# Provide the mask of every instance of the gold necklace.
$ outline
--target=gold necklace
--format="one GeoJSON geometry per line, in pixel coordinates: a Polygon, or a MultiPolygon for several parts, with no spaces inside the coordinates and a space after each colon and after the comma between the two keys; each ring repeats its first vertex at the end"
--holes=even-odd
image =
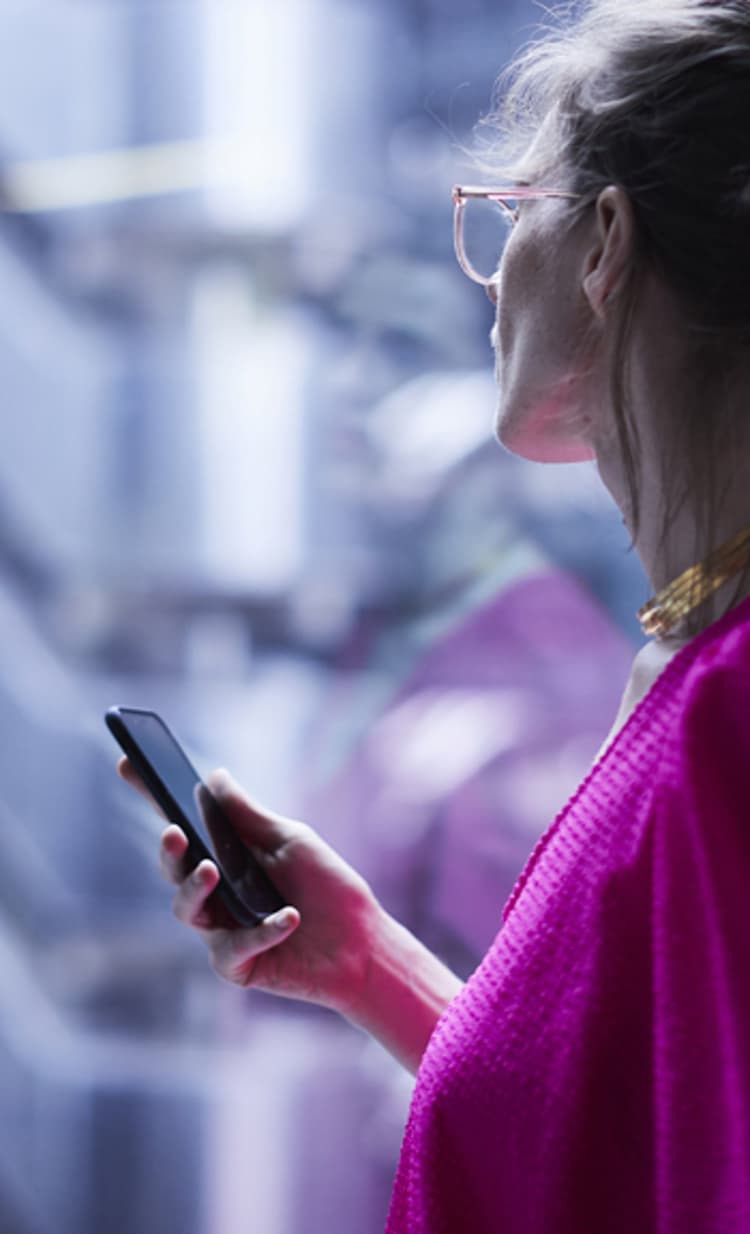
{"type": "Polygon", "coordinates": [[[702,562],[692,566],[650,600],[639,610],[637,615],[644,633],[649,636],[663,637],[683,618],[750,562],[750,526],[714,551],[702,562]]]}

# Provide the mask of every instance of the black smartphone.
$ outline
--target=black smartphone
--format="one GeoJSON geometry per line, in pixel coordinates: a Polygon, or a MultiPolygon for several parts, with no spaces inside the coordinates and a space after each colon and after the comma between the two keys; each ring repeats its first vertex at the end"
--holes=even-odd
{"type": "Polygon", "coordinates": [[[149,710],[116,706],[107,710],[105,717],[107,726],[150,792],[169,820],[179,826],[188,837],[189,845],[186,855],[186,871],[193,868],[209,857],[219,868],[220,880],[213,894],[218,895],[234,919],[241,925],[253,926],[286,904],[275,887],[238,835],[170,730],[158,714],[149,710]]]}

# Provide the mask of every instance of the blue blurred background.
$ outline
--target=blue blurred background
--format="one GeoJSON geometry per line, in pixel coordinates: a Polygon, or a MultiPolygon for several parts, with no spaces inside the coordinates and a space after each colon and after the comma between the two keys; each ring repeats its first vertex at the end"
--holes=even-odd
{"type": "Polygon", "coordinates": [[[451,183],[478,178],[462,153],[500,70],[540,16],[531,0],[2,0],[0,30],[0,362],[5,423],[0,461],[0,974],[0,1231],[14,1234],[375,1234],[383,1225],[412,1080],[375,1045],[329,1013],[219,984],[198,941],[175,924],[155,864],[157,822],[114,776],[115,749],[101,718],[116,702],[160,709],[204,771],[225,764],[269,807],[306,817],[369,877],[386,905],[465,976],[496,933],[504,900],[535,841],[585,773],[611,724],[640,633],[634,615],[648,587],[592,465],[545,467],[511,458],[494,443],[490,303],[458,270],[451,251],[451,183]]]}

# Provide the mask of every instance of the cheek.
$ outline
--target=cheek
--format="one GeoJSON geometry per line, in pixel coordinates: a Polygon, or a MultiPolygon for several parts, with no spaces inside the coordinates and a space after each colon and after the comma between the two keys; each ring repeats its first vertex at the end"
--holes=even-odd
{"type": "Polygon", "coordinates": [[[529,225],[522,233],[520,226],[509,238],[499,272],[498,287],[497,334],[500,358],[515,365],[523,365],[527,380],[545,379],[545,374],[579,375],[586,366],[586,327],[584,309],[578,290],[576,253],[561,253],[557,238],[547,230],[529,225]]]}
{"type": "Polygon", "coordinates": [[[510,350],[516,326],[526,318],[530,309],[537,317],[545,299],[545,273],[532,232],[523,234],[519,227],[512,234],[507,243],[499,271],[498,288],[497,334],[501,353],[507,355],[510,350]]]}

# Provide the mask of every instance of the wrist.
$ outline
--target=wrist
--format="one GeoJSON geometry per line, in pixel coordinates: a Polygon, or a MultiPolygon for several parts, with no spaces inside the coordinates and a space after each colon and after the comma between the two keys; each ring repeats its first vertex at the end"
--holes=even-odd
{"type": "Polygon", "coordinates": [[[462,981],[402,925],[392,917],[376,901],[376,912],[369,938],[369,946],[357,995],[342,1012],[350,1022],[372,1035],[408,1069],[415,1073],[428,1041],[440,1016],[462,987],[462,981]]]}

